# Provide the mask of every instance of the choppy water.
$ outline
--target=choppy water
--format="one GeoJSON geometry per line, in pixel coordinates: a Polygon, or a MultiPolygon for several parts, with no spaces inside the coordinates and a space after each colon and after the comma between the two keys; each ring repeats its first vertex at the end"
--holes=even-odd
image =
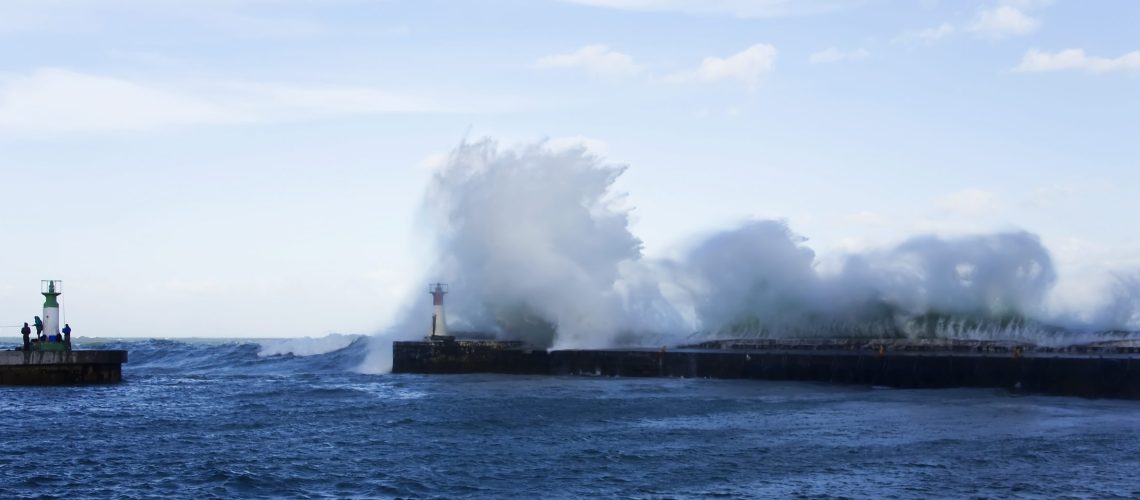
{"type": "Polygon", "coordinates": [[[885,390],[800,383],[665,379],[625,379],[564,377],[367,375],[352,372],[364,356],[364,341],[330,352],[302,344],[137,342],[106,346],[131,350],[122,385],[34,388],[0,387],[0,421],[4,427],[0,460],[0,497],[527,497],[764,497],[819,496],[895,498],[920,497],[1140,497],[1140,402],[1012,395],[996,390],[885,390]]]}

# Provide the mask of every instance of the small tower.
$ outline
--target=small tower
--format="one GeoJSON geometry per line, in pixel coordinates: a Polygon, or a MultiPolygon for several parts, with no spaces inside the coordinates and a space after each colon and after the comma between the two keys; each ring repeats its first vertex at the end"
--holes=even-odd
{"type": "Polygon", "coordinates": [[[59,336],[59,309],[58,297],[62,292],[62,280],[42,280],[41,285],[41,293],[45,298],[45,302],[43,308],[43,315],[44,335],[49,336],[59,336]]]}
{"type": "Polygon", "coordinates": [[[433,338],[448,337],[443,304],[444,295],[448,293],[448,285],[443,283],[436,283],[434,284],[429,284],[428,290],[433,298],[433,310],[432,321],[429,339],[433,338]]]}

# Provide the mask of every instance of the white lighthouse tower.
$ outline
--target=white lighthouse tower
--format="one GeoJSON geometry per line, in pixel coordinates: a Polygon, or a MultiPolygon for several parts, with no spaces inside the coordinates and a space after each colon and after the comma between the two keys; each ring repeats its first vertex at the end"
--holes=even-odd
{"type": "Polygon", "coordinates": [[[443,283],[436,283],[434,284],[429,284],[428,290],[433,298],[433,311],[431,328],[429,336],[429,340],[448,336],[444,311],[443,300],[444,295],[448,293],[448,285],[443,283]]]}
{"type": "Polygon", "coordinates": [[[58,297],[62,292],[62,280],[42,280],[41,285],[41,294],[45,296],[45,302],[43,308],[43,321],[44,335],[49,336],[59,336],[59,324],[60,320],[59,313],[60,309],[58,301],[58,297]]]}

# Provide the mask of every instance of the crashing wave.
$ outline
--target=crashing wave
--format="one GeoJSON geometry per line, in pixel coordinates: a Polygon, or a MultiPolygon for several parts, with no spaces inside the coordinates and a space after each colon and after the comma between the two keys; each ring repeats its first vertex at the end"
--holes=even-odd
{"type": "Polygon", "coordinates": [[[362,336],[358,335],[347,335],[334,333],[323,337],[314,338],[310,337],[258,341],[261,346],[257,354],[260,357],[291,355],[301,357],[325,354],[345,349],[362,336]]]}

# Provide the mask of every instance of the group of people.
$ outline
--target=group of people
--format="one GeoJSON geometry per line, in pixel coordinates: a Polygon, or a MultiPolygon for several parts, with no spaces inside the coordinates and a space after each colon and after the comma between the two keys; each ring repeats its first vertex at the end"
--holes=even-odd
{"type": "MultiPolygon", "coordinates": [[[[43,343],[45,342],[70,344],[71,336],[71,327],[66,323],[61,331],[62,335],[44,335],[43,330],[43,323],[40,317],[36,316],[34,319],[34,324],[36,332],[36,342],[43,343]]],[[[31,334],[32,332],[31,328],[26,321],[21,330],[23,341],[24,350],[31,350],[32,346],[31,334]]]]}

